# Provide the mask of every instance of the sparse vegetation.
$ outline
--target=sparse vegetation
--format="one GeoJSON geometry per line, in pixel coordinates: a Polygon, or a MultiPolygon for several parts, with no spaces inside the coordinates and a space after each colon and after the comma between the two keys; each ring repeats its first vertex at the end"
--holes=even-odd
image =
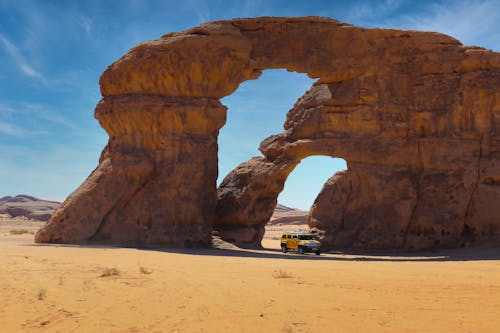
{"type": "Polygon", "coordinates": [[[118,269],[114,268],[104,268],[102,274],[101,273],[100,277],[104,277],[115,276],[120,275],[120,273],[118,269]]]}
{"type": "Polygon", "coordinates": [[[391,320],[390,318],[381,318],[376,322],[380,325],[379,326],[383,327],[392,321],[391,320]]]}
{"type": "Polygon", "coordinates": [[[145,274],[151,274],[152,272],[152,270],[141,266],[140,269],[140,273],[145,274]]]}
{"type": "Polygon", "coordinates": [[[40,300],[40,301],[45,299],[46,295],[46,290],[44,289],[40,289],[37,294],[37,299],[40,300]]]}
{"type": "Polygon", "coordinates": [[[26,229],[12,229],[11,231],[10,229],[10,234],[13,235],[17,235],[28,234],[26,233],[30,234],[32,234],[35,232],[31,231],[30,231],[26,229]]]}
{"type": "Polygon", "coordinates": [[[293,276],[292,274],[280,269],[281,270],[276,271],[275,269],[273,276],[277,279],[292,278],[293,276]]]}

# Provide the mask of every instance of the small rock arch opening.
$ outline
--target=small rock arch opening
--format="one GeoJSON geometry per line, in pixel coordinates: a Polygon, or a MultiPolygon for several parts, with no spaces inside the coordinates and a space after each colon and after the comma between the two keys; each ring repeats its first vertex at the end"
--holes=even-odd
{"type": "Polygon", "coordinates": [[[283,190],[278,197],[278,203],[271,218],[265,227],[265,233],[261,243],[264,248],[280,249],[279,238],[284,231],[309,231],[308,220],[310,210],[318,194],[322,189],[325,183],[338,172],[347,169],[347,164],[345,160],[341,158],[335,158],[328,156],[310,156],[302,160],[287,177],[283,190]]]}
{"type": "Polygon", "coordinates": [[[317,195],[323,187],[324,183],[337,172],[347,169],[347,163],[344,159],[327,156],[310,156],[301,160],[301,161],[287,177],[284,188],[278,198],[278,202],[287,206],[307,211],[310,209],[317,195]]]}

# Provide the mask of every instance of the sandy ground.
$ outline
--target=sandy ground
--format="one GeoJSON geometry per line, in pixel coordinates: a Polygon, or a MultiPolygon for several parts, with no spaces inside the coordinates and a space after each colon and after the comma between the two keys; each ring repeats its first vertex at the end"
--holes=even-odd
{"type": "Polygon", "coordinates": [[[350,254],[331,253],[319,256],[312,255],[280,254],[275,236],[270,236],[264,240],[265,251],[208,249],[204,250],[150,250],[122,248],[42,245],[33,245],[31,233],[14,235],[9,231],[23,229],[33,232],[40,226],[41,222],[0,220],[0,332],[307,332],[498,332],[500,325],[500,249],[460,250],[411,256],[350,254]]]}

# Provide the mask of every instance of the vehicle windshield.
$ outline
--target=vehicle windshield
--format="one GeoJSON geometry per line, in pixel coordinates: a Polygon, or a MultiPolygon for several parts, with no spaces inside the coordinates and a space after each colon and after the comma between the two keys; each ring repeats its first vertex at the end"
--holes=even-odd
{"type": "Polygon", "coordinates": [[[314,240],[314,236],[310,235],[300,235],[299,238],[301,240],[314,240]]]}

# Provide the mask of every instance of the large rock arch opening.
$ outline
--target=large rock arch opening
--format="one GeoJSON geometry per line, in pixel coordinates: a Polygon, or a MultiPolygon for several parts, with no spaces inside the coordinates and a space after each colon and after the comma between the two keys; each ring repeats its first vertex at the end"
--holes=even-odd
{"type": "MultiPolygon", "coordinates": [[[[479,48],[462,46],[457,40],[439,33],[360,28],[329,19],[307,18],[262,18],[212,22],[181,33],[173,33],[135,47],[105,71],[100,81],[103,98],[96,108],[95,115],[110,137],[96,170],[65,202],[35,238],[37,242],[92,242],[137,245],[209,245],[212,226],[229,219],[222,212],[234,210],[243,214],[232,221],[232,227],[244,226],[240,221],[264,214],[269,197],[248,210],[253,202],[239,203],[217,199],[215,181],[217,177],[217,134],[225,119],[225,108],[218,100],[233,92],[241,82],[256,78],[264,68],[281,68],[306,74],[318,80],[288,114],[284,132],[264,140],[260,148],[265,157],[247,162],[246,168],[273,171],[279,165],[285,171],[306,155],[342,156],[349,164],[349,170],[328,182],[319,197],[318,215],[312,214],[311,223],[328,231],[348,226],[349,230],[338,243],[334,235],[326,240],[327,246],[373,248],[423,248],[439,246],[453,247],[472,242],[500,242],[500,234],[497,203],[500,198],[500,167],[497,160],[500,154],[500,54],[479,48]],[[342,223],[322,217],[332,204],[345,201],[342,223]],[[347,188],[351,189],[348,201],[343,195],[347,188]]],[[[228,194],[241,191],[242,187],[223,186],[218,190],[228,194]]],[[[235,171],[234,178],[243,177],[235,171]]]]}
{"type": "Polygon", "coordinates": [[[258,79],[245,81],[232,94],[221,99],[221,103],[227,107],[226,123],[221,129],[218,136],[218,161],[219,167],[217,184],[221,182],[225,176],[241,163],[255,156],[262,156],[258,149],[261,142],[269,136],[282,132],[287,113],[294,104],[312,84],[314,80],[309,78],[306,74],[288,71],[283,69],[268,69],[263,71],[258,79]]]}

